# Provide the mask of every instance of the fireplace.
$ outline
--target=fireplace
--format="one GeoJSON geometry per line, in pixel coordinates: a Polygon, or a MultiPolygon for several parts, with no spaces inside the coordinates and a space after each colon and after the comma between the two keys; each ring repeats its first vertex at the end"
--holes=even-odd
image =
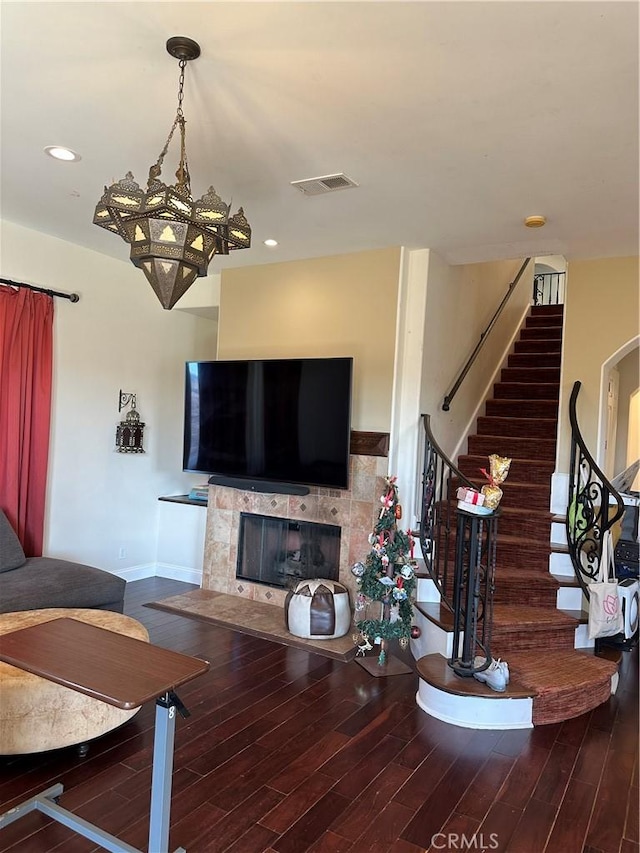
{"type": "Polygon", "coordinates": [[[236,574],[237,579],[288,590],[298,581],[303,579],[324,578],[337,581],[339,577],[340,551],[340,526],[241,512],[240,517],[236,574]]]}
{"type": "Polygon", "coordinates": [[[384,490],[387,471],[387,460],[383,455],[351,455],[350,485],[348,490],[331,490],[311,487],[309,496],[297,496],[247,491],[210,484],[209,493],[202,588],[252,599],[275,605],[284,605],[288,589],[237,577],[238,555],[241,516],[245,513],[281,520],[318,523],[340,527],[338,581],[349,589],[353,601],[357,592],[356,580],[350,570],[353,563],[364,559],[371,547],[368,538],[379,514],[380,506],[379,499],[384,490]]]}

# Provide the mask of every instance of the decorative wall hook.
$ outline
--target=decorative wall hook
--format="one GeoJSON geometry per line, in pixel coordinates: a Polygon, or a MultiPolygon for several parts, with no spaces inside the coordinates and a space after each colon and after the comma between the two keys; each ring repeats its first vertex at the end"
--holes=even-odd
{"type": "Polygon", "coordinates": [[[144,453],[143,442],[145,424],[140,421],[140,416],[136,406],[136,394],[119,390],[119,403],[118,408],[119,412],[128,405],[132,406],[122,421],[117,425],[116,432],[116,451],[123,453],[144,453]]]}

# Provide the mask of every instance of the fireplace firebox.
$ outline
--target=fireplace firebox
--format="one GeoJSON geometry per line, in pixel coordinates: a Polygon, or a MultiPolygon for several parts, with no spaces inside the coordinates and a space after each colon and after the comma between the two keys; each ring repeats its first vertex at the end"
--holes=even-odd
{"type": "Polygon", "coordinates": [[[340,526],[245,513],[240,513],[240,521],[236,578],[287,590],[301,579],[324,578],[337,581],[339,577],[340,539],[341,530],[340,526]]]}

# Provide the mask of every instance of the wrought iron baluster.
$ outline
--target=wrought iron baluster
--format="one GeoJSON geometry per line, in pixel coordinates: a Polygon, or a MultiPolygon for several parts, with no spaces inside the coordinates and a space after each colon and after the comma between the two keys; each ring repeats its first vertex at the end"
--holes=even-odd
{"type": "Polygon", "coordinates": [[[575,381],[568,406],[571,426],[571,448],[566,525],[568,548],[576,577],[588,601],[589,598],[588,584],[596,578],[600,564],[604,535],[624,514],[624,501],[598,466],[586,446],[577,421],[576,404],[581,382],[575,381]]]}
{"type": "Polygon", "coordinates": [[[422,503],[420,525],[420,543],[427,570],[443,601],[449,608],[453,609],[451,576],[451,541],[455,531],[452,527],[455,516],[455,495],[452,488],[452,479],[457,479],[459,484],[474,489],[472,482],[459,471],[443,452],[435,440],[430,427],[430,415],[422,414],[425,433],[425,442],[422,487],[422,503]]]}
{"type": "Polygon", "coordinates": [[[551,273],[535,273],[533,283],[533,306],[550,305],[558,305],[563,304],[563,287],[566,275],[566,272],[555,272],[551,273]]]}

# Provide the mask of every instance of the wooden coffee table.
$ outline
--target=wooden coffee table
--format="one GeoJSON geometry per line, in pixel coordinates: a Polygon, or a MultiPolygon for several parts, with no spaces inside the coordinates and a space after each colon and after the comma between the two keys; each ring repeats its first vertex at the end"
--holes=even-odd
{"type": "MultiPolygon", "coordinates": [[[[0,636],[0,660],[44,678],[123,709],[133,709],[155,699],[156,705],[150,812],[149,853],[168,853],[169,824],[176,711],[189,715],[174,691],[178,687],[206,672],[210,668],[207,661],[174,652],[70,618],[61,618],[25,628],[0,636]]],[[[58,805],[57,800],[63,791],[63,784],[56,784],[0,816],[0,829],[34,810],[40,811],[113,853],[141,853],[136,849],[58,805]]],[[[175,853],[185,853],[182,847],[175,853]]]]}

